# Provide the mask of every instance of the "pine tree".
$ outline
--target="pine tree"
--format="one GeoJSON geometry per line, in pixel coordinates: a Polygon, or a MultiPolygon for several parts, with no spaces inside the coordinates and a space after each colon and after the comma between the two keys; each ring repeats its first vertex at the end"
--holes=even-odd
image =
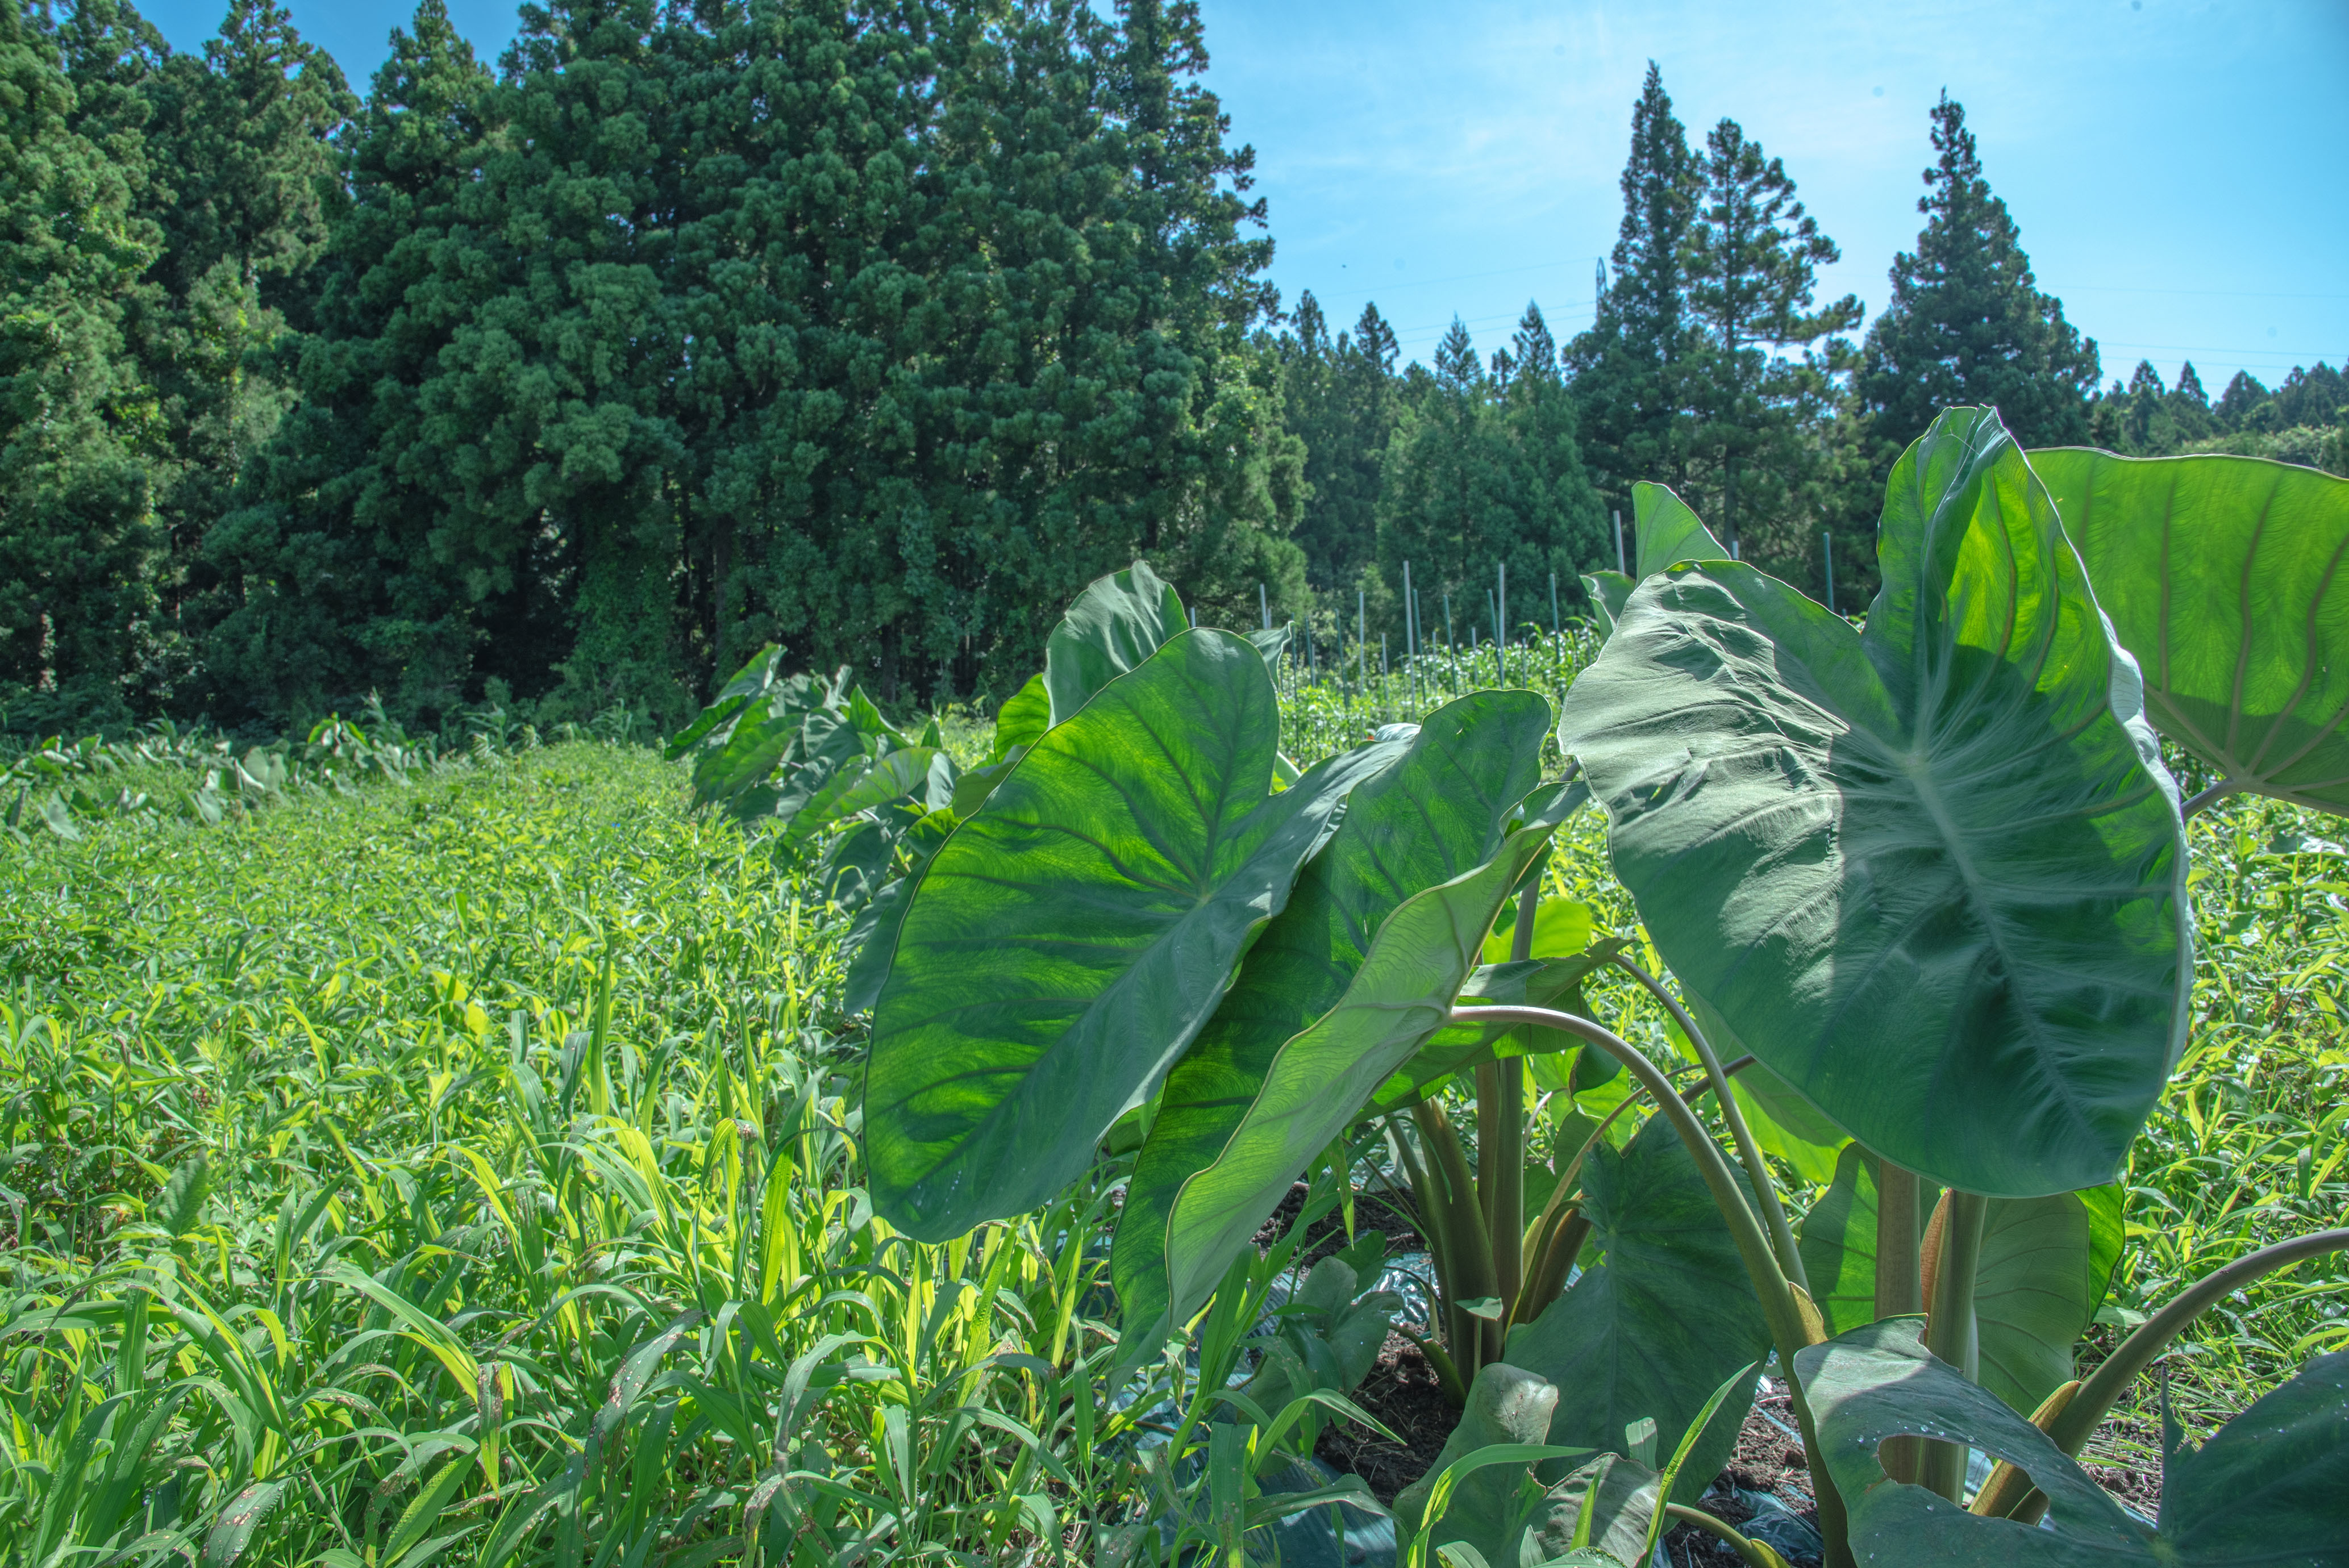
{"type": "Polygon", "coordinates": [[[2204,441],[2215,435],[2217,428],[2208,396],[2192,364],[2189,360],[2182,366],[2178,386],[2168,395],[2167,408],[2182,442],[2190,443],[2204,441]]]}
{"type": "Polygon", "coordinates": [[[323,254],[343,200],[336,138],[357,105],[332,57],[301,39],[285,10],[270,0],[234,0],[218,35],[197,55],[170,55],[140,85],[150,111],[144,133],[151,175],[141,210],[161,227],[164,247],[150,275],[160,294],[134,323],[133,341],[159,399],[172,464],[162,480],[158,507],[172,563],[163,591],[166,612],[191,635],[226,608],[202,553],[204,537],[227,509],[241,466],[271,435],[295,400],[291,366],[273,357],[283,337],[313,325],[314,265],[323,254]]]}
{"type": "Polygon", "coordinates": [[[2086,435],[2086,399],[2099,381],[2096,347],[2064,319],[2060,300],[2038,292],[2015,223],[1983,176],[1973,134],[1965,129],[1963,107],[1944,94],[1931,112],[1937,162],[1922,175],[1929,192],[1918,203],[1928,221],[1914,253],[1899,253],[1891,269],[1891,301],[1867,334],[1854,389],[1868,418],[1878,473],[1947,406],[1992,404],[2016,438],[2027,447],[2076,442],[2086,435]]]}
{"type": "Polygon", "coordinates": [[[1686,483],[1691,425],[1684,362],[1693,348],[1694,328],[1687,313],[1685,256],[1696,211],[1694,161],[1652,60],[1633,113],[1630,152],[1620,181],[1625,210],[1612,259],[1612,279],[1599,297],[1594,325],[1575,338],[1567,361],[1580,418],[1585,453],[1597,485],[1618,505],[1628,504],[1629,486],[1644,479],[1686,483]]]}
{"type": "Polygon", "coordinates": [[[1701,334],[1703,351],[1688,363],[1699,419],[1692,439],[1718,473],[1718,528],[1733,552],[1741,548],[1741,500],[1761,517],[1786,516],[1813,480],[1806,431],[1826,407],[1831,390],[1826,365],[1813,356],[1795,363],[1768,351],[1808,345],[1854,327],[1863,315],[1858,300],[1851,294],[1813,312],[1816,267],[1838,261],[1840,252],[1795,198],[1795,181],[1733,119],[1723,119],[1710,134],[1699,168],[1700,210],[1691,231],[1686,263],[1689,314],[1701,334]]]}
{"type": "MultiPolygon", "coordinates": [[[[1598,562],[1603,529],[1601,509],[1583,470],[1577,437],[1575,405],[1553,369],[1546,370],[1536,349],[1547,330],[1537,309],[1529,309],[1516,335],[1509,383],[1503,387],[1481,366],[1465,326],[1455,319],[1435,351],[1433,371],[1415,406],[1406,412],[1390,445],[1379,514],[1379,581],[1391,595],[1401,587],[1408,562],[1413,586],[1429,603],[1444,593],[1471,603],[1495,583],[1497,567],[1506,562],[1511,582],[1530,598],[1512,598],[1516,611],[1545,599],[1551,573],[1570,594],[1578,587],[1578,572],[1598,562]]],[[[1401,630],[1401,604],[1390,597],[1383,612],[1391,634],[1401,630]]],[[[1513,624],[1542,617],[1512,613],[1513,624]]]]}
{"type": "Polygon", "coordinates": [[[2212,410],[2220,430],[2231,435],[2248,428],[2256,409],[2270,406],[2271,394],[2265,387],[2247,371],[2238,371],[2230,381],[2212,410]]]}
{"type": "Polygon", "coordinates": [[[1319,305],[1309,291],[1299,297],[1291,331],[1282,339],[1283,392],[1289,428],[1305,443],[1305,480],[1309,489],[1294,537],[1305,554],[1308,582],[1316,594],[1332,603],[1350,593],[1375,553],[1380,460],[1399,412],[1391,370],[1396,352],[1392,331],[1370,304],[1354,330],[1330,337],[1319,305]]]}
{"type": "Polygon", "coordinates": [[[0,706],[9,725],[46,729],[128,718],[154,640],[156,532],[151,510],[153,402],[126,346],[123,325],[159,239],[133,208],[143,175],[135,136],[86,136],[73,127],[78,99],[53,36],[23,9],[0,12],[0,706]]]}
{"type": "Polygon", "coordinates": [[[1560,374],[1559,350],[1537,302],[1530,301],[1512,340],[1512,361],[1518,370],[1556,381],[1560,374]]]}
{"type": "Polygon", "coordinates": [[[484,672],[530,692],[543,689],[563,630],[547,585],[552,562],[533,559],[531,541],[503,556],[450,521],[452,475],[424,428],[419,392],[472,303],[453,259],[463,253],[469,221],[464,210],[491,134],[494,85],[438,0],[420,0],[409,27],[397,32],[352,135],[350,205],[317,269],[316,325],[296,349],[298,405],[246,465],[233,510],[206,535],[205,554],[230,607],[208,637],[208,663],[227,709],[294,723],[376,690],[400,713],[429,716],[473,696],[484,672]]]}

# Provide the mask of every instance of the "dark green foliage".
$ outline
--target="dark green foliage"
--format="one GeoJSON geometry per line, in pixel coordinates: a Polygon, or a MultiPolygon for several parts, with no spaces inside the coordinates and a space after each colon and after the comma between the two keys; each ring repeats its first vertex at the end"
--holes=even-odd
{"type": "Polygon", "coordinates": [[[573,712],[630,701],[681,719],[712,673],[775,641],[796,666],[852,664],[890,700],[1009,688],[1040,661],[1044,605],[1139,553],[1154,559],[1206,612],[1254,617],[1258,583],[1294,599],[1302,562],[1285,539],[1301,496],[1302,449],[1278,429],[1279,387],[1268,347],[1249,343],[1267,243],[1245,237],[1247,150],[1226,149],[1193,6],[1133,5],[1112,25],[1083,10],[1000,13],[960,0],[915,0],[851,12],[778,0],[680,10],[585,1],[533,9],[492,87],[428,6],[356,141],[356,203],[332,311],[304,352],[319,416],[288,428],[231,550],[244,562],[243,700],[266,711],[375,683],[418,707],[445,706],[492,676],[573,712]],[[266,614],[249,586],[316,603],[307,557],[378,561],[354,613],[266,614]],[[307,638],[325,646],[307,695],[278,676],[307,638]]]}
{"type": "Polygon", "coordinates": [[[2127,384],[2116,382],[2096,399],[2090,411],[2088,441],[2094,446],[2132,456],[2166,456],[2203,451],[2273,459],[2349,477],[2349,379],[2321,361],[2313,369],[2294,368],[2272,394],[2247,372],[2237,373],[2215,406],[2208,403],[2191,363],[2184,366],[2178,388],[2167,389],[2151,364],[2142,361],[2127,384]]]}
{"type": "Polygon", "coordinates": [[[1899,253],[1890,271],[1890,300],[1866,335],[1851,382],[1855,418],[1848,430],[1847,487],[1830,515],[1839,604],[1856,607],[1876,590],[1874,526],[1885,476],[1905,446],[1921,435],[1942,407],[1966,404],[1992,406],[2025,447],[2078,441],[2087,435],[2087,403],[2100,375],[2096,346],[2064,318],[2061,300],[2039,291],[2014,221],[1987,182],[1961,105],[1944,95],[1931,111],[1935,165],[1922,172],[1927,192],[1917,203],[1928,220],[1914,251],[1899,253]]]}
{"type": "Polygon", "coordinates": [[[410,29],[398,32],[354,133],[350,205],[322,264],[316,331],[303,345],[295,374],[302,400],[246,471],[243,501],[207,538],[206,553],[233,603],[209,638],[209,662],[222,695],[233,708],[298,714],[328,707],[340,695],[378,686],[401,711],[441,709],[460,696],[477,650],[499,628],[500,673],[529,691],[545,676],[515,655],[553,645],[561,626],[543,570],[523,541],[500,550],[478,531],[450,528],[437,513],[453,476],[434,450],[448,430],[432,426],[419,395],[421,383],[452,343],[469,290],[461,271],[471,220],[464,207],[489,130],[491,80],[437,0],[423,0],[410,29]]]}
{"type": "MultiPolygon", "coordinates": [[[[1833,399],[1827,362],[1808,353],[1798,363],[1771,351],[1809,345],[1851,329],[1863,315],[1858,300],[1850,294],[1813,312],[1816,267],[1838,261],[1840,253],[1795,198],[1795,181],[1733,120],[1724,119],[1710,134],[1696,172],[1700,206],[1692,229],[1686,263],[1689,310],[1701,335],[1702,351],[1692,363],[1696,448],[1716,474],[1723,540],[1743,557],[1745,534],[1814,515],[1806,502],[1823,477],[1814,430],[1833,399]]],[[[1827,346],[1830,360],[1844,345],[1836,338],[1827,346]]]]}
{"type": "Polygon", "coordinates": [[[1306,555],[1307,582],[1316,594],[1335,599],[1360,583],[1374,552],[1381,459],[1401,414],[1402,404],[1394,370],[1399,350],[1392,329],[1371,303],[1350,332],[1340,331],[1332,341],[1319,304],[1309,291],[1299,298],[1292,332],[1280,338],[1283,397],[1288,429],[1304,441],[1307,496],[1294,538],[1306,555]]]}
{"type": "Polygon", "coordinates": [[[269,439],[297,397],[290,365],[275,356],[287,332],[305,330],[316,322],[316,270],[345,201],[336,139],[358,106],[332,58],[300,38],[286,10],[269,0],[237,0],[202,53],[162,57],[138,84],[149,112],[144,132],[150,177],[141,207],[161,228],[164,247],[149,276],[155,288],[135,325],[133,346],[158,397],[167,458],[158,466],[158,511],[171,556],[157,590],[175,620],[202,622],[219,613],[216,574],[202,562],[207,535],[227,509],[242,462],[269,439]]]}
{"type": "MultiPolygon", "coordinates": [[[[1422,602],[1433,603],[1444,593],[1464,606],[1482,603],[1505,562],[1512,586],[1511,624],[1546,619],[1549,574],[1563,585],[1578,585],[1580,573],[1599,565],[1606,529],[1601,510],[1582,469],[1574,405],[1551,364],[1540,363],[1539,346],[1549,338],[1537,307],[1529,306],[1516,341],[1535,353],[1521,366],[1507,353],[1496,356],[1497,376],[1480,366],[1467,333],[1457,320],[1437,349],[1435,376],[1399,422],[1384,459],[1378,522],[1378,569],[1386,589],[1400,589],[1406,562],[1422,602]]],[[[1493,635],[1492,614],[1471,611],[1461,619],[1462,637],[1474,621],[1487,640],[1493,635]]]]}
{"type": "Polygon", "coordinates": [[[2014,222],[1988,184],[1961,105],[1945,95],[1931,112],[1937,163],[1922,176],[1929,191],[1918,203],[1928,221],[1914,253],[1901,253],[1893,262],[1890,304],[1867,334],[1854,388],[1871,418],[1873,439],[1897,449],[1920,436],[1941,408],[1962,404],[1994,406],[2019,442],[2026,447],[2062,444],[2085,435],[2085,399],[2097,383],[2096,347],[2064,319],[2060,301],[2038,291],[2014,222]]]}
{"type": "Polygon", "coordinates": [[[63,67],[56,39],[11,6],[0,11],[0,700],[10,726],[28,727],[125,718],[139,695],[133,684],[156,634],[153,559],[159,548],[149,455],[155,444],[156,409],[124,335],[140,301],[139,279],[157,253],[157,231],[139,211],[147,175],[136,139],[98,120],[78,129],[78,91],[63,67]]]}
{"type": "Polygon", "coordinates": [[[1652,60],[1632,118],[1631,150],[1620,181],[1625,211],[1612,258],[1613,276],[1599,300],[1597,321],[1568,349],[1568,365],[1581,413],[1585,454],[1598,486],[1610,505],[1621,505],[1631,483],[1645,480],[1684,486],[1691,452],[1685,362],[1692,349],[1695,328],[1687,305],[1686,252],[1696,220],[1695,163],[1652,60]]]}

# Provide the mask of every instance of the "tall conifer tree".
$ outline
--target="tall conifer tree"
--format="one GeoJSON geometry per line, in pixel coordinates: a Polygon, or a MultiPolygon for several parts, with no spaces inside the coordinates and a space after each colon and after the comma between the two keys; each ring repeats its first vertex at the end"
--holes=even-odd
{"type": "MultiPolygon", "coordinates": [[[[1538,348],[1547,331],[1537,308],[1529,307],[1515,335],[1508,384],[1503,387],[1480,364],[1465,326],[1456,319],[1436,348],[1432,377],[1414,406],[1403,417],[1389,447],[1380,502],[1378,543],[1381,582],[1391,593],[1402,586],[1403,563],[1410,562],[1413,585],[1430,603],[1445,592],[1467,604],[1478,603],[1504,562],[1514,585],[1512,625],[1544,618],[1526,611],[1545,600],[1552,573],[1566,585],[1578,583],[1578,572],[1596,563],[1603,531],[1600,506],[1581,465],[1573,402],[1538,348]]],[[[1391,631],[1402,627],[1399,601],[1386,610],[1391,631]]],[[[1495,632],[1488,618],[1475,616],[1487,638],[1495,632]]]]}
{"type": "Polygon", "coordinates": [[[1576,337],[1567,357],[1580,417],[1585,454],[1599,488],[1615,505],[1627,504],[1630,485],[1648,479],[1686,483],[1691,423],[1685,362],[1693,348],[1694,329],[1687,310],[1686,253],[1696,214],[1695,164],[1656,65],[1651,60],[1633,114],[1630,152],[1619,181],[1625,206],[1609,284],[1599,297],[1594,326],[1576,337]]]}
{"type": "Polygon", "coordinates": [[[1899,253],[1890,271],[1890,301],[1867,334],[1854,387],[1868,418],[1879,464],[1921,433],[1942,407],[1961,404],[1992,404],[2019,441],[2029,447],[2076,441],[2086,436],[2086,401],[2099,376],[2096,347],[2064,319],[2061,301],[2040,292],[2004,202],[1991,193],[1962,107],[1945,93],[1931,112],[1936,164],[1923,173],[1928,193],[1918,203],[1928,221],[1914,252],[1899,253]]]}
{"type": "Polygon", "coordinates": [[[1690,234],[1686,263],[1689,314],[1701,337],[1702,352],[1691,357],[1689,379],[1698,417],[1692,442],[1708,459],[1720,501],[1714,523],[1733,550],[1741,550],[1749,511],[1763,519],[1786,519],[1819,477],[1811,429],[1826,410],[1832,392],[1826,365],[1813,356],[1795,362],[1774,352],[1848,331],[1863,315],[1858,300],[1850,294],[1814,311],[1816,268],[1839,260],[1839,252],[1796,198],[1795,181],[1734,120],[1723,119],[1710,134],[1697,170],[1700,207],[1690,234]]]}
{"type": "Polygon", "coordinates": [[[1316,593],[1333,601],[1350,593],[1374,555],[1381,459],[1400,410],[1392,376],[1397,350],[1392,333],[1371,304],[1352,331],[1341,331],[1332,339],[1319,304],[1309,291],[1299,297],[1291,332],[1283,338],[1284,394],[1288,427],[1305,442],[1305,480],[1310,488],[1294,538],[1305,553],[1309,583],[1316,593]]]}
{"type": "Polygon", "coordinates": [[[266,440],[293,403],[292,367],[271,357],[286,333],[314,325],[315,264],[324,253],[344,201],[336,139],[357,104],[333,58],[301,38],[287,11],[273,0],[234,0],[219,31],[200,54],[171,55],[141,84],[151,111],[145,133],[151,174],[144,208],[163,231],[164,248],[151,274],[161,296],[139,323],[135,340],[159,398],[174,463],[159,499],[173,565],[163,589],[167,608],[193,632],[222,610],[202,552],[205,535],[224,512],[243,461],[266,440]]]}
{"type": "Polygon", "coordinates": [[[465,524],[459,483],[425,427],[419,392],[473,304],[467,211],[492,121],[494,84],[437,0],[420,0],[409,27],[395,31],[351,139],[351,204],[317,270],[316,329],[301,339],[295,359],[299,404],[245,468],[235,507],[208,534],[205,552],[230,606],[209,637],[209,666],[229,708],[297,719],[372,688],[404,713],[432,713],[471,696],[479,657],[511,684],[539,690],[563,641],[547,587],[554,562],[534,557],[535,539],[500,552],[465,524]]]}
{"type": "Polygon", "coordinates": [[[151,510],[152,403],[124,340],[124,325],[160,238],[134,210],[143,176],[136,136],[86,135],[75,128],[78,98],[52,36],[16,6],[0,10],[0,701],[13,727],[47,727],[122,720],[145,705],[136,685],[155,639],[157,536],[151,510]]]}

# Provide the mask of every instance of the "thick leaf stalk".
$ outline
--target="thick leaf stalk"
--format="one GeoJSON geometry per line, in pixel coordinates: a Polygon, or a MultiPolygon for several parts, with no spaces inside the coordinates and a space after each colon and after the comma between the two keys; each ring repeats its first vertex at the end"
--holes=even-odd
{"type": "Polygon", "coordinates": [[[1776,1346],[1802,1435],[1831,1568],[1851,1568],[1845,1537],[1845,1506],[1824,1464],[1807,1402],[1793,1370],[1795,1355],[1809,1343],[1806,1326],[1766,1232],[1744,1195],[1742,1182],[1692,1109],[1674,1089],[1669,1078],[1635,1047],[1594,1021],[1546,1008],[1508,1006],[1478,1009],[1486,1020],[1549,1027],[1572,1034],[1617,1057],[1651,1095],[1692,1153],[1737,1245],[1776,1346]]]}

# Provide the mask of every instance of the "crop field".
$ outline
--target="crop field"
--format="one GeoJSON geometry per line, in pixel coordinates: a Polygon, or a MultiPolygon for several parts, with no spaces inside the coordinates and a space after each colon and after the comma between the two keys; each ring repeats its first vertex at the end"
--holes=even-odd
{"type": "MultiPolygon", "coordinates": [[[[685,771],[641,747],[590,742],[482,752],[471,766],[295,799],[216,827],[152,812],[27,840],[0,880],[6,1101],[0,1529],[9,1563],[184,1559],[294,1563],[842,1562],[860,1553],[955,1562],[1101,1560],[1131,1550],[1137,1522],[1184,1511],[1212,1480],[1153,1465],[1150,1438],[1195,1404],[1202,1371],[1170,1358],[1106,1386],[1118,1326],[1101,1284],[1113,1158],[1056,1208],[936,1246],[895,1235],[865,1200],[851,1080],[860,1041],[838,1004],[840,914],[760,841],[686,809],[685,771]]],[[[2341,979],[2349,862],[2323,818],[2251,799],[2197,820],[2196,916],[2206,949],[2193,1037],[2175,1086],[2128,1162],[2129,1262],[2105,1311],[2121,1323],[2218,1264],[2349,1210],[2341,979]]],[[[2349,1345],[2349,1277],[2323,1260],[2265,1279],[2206,1318],[2172,1357],[2172,1404],[2205,1429],[2312,1353],[2349,1345]]],[[[1608,875],[1597,812],[1582,812],[1550,874],[1621,934],[1638,934],[1630,903],[1608,875]]],[[[1322,688],[1291,702],[1334,741],[1352,723],[1348,695],[1322,688]]],[[[1668,1060],[1667,1020],[1611,996],[1632,1038],[1668,1060]]]]}

